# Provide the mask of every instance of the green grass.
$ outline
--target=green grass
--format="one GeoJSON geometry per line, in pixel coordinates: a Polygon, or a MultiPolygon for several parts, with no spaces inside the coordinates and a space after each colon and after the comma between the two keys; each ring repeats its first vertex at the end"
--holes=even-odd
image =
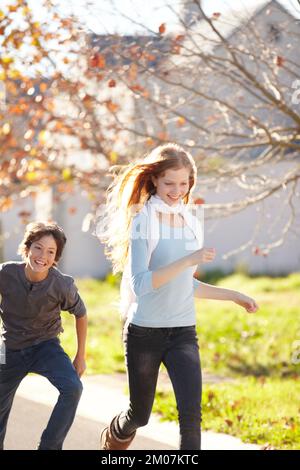
{"type": "Polygon", "coordinates": [[[233,275],[218,282],[218,285],[242,291],[252,296],[258,301],[260,308],[256,314],[247,314],[242,308],[229,302],[203,301],[197,301],[197,328],[202,358],[203,367],[211,372],[234,376],[246,375],[263,376],[275,376],[286,377],[300,372],[300,365],[293,365],[291,359],[293,352],[293,343],[300,339],[300,321],[299,317],[300,297],[300,274],[293,274],[285,278],[272,278],[260,277],[252,279],[242,275],[233,275]]]}
{"type": "MultiPolygon", "coordinates": [[[[87,348],[87,374],[125,372],[123,349],[121,337],[121,324],[118,312],[118,288],[110,283],[92,279],[81,279],[76,282],[81,295],[87,306],[89,322],[87,348]]],[[[71,357],[76,353],[76,337],[74,319],[70,314],[64,312],[63,316],[64,332],[61,337],[61,341],[64,348],[71,357]]]]}
{"type": "MultiPolygon", "coordinates": [[[[268,444],[274,449],[300,449],[300,421],[299,417],[300,407],[299,399],[300,395],[300,378],[280,380],[272,378],[262,379],[257,379],[253,377],[239,379],[236,383],[224,383],[213,385],[205,385],[203,390],[202,409],[203,420],[202,425],[203,430],[212,430],[237,436],[245,442],[254,443],[264,445],[268,444]]],[[[157,392],[153,410],[161,415],[164,420],[177,420],[176,404],[173,394],[164,392],[157,392]]]]}
{"type": "MultiPolygon", "coordinates": [[[[295,351],[295,342],[300,340],[300,273],[278,278],[260,277],[251,277],[240,274],[234,274],[223,278],[216,274],[213,284],[239,290],[255,298],[261,307],[257,314],[248,314],[240,307],[229,302],[203,301],[196,300],[197,318],[197,328],[201,354],[202,366],[205,372],[233,378],[235,382],[225,382],[221,384],[205,386],[203,398],[203,428],[237,435],[248,442],[268,443],[277,448],[300,448],[300,425],[299,421],[300,401],[300,364],[292,364],[292,356],[295,351]]],[[[111,275],[106,282],[95,280],[78,280],[77,285],[88,308],[89,320],[89,332],[87,352],[87,374],[125,372],[121,335],[121,324],[117,307],[118,299],[118,282],[111,275]]],[[[157,393],[155,408],[166,419],[176,419],[176,409],[173,394],[157,393]]],[[[70,355],[74,355],[76,343],[74,320],[69,314],[63,314],[65,331],[62,337],[62,344],[70,355]]],[[[300,353],[296,356],[300,359],[300,353]]]]}

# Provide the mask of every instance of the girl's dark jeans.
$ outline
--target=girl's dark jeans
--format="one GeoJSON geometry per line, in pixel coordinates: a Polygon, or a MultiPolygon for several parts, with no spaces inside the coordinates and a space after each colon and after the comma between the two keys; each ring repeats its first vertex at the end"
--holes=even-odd
{"type": "Polygon", "coordinates": [[[130,396],[130,402],[129,409],[120,416],[118,421],[119,427],[118,431],[121,437],[130,435],[139,427],[146,425],[149,419],[153,404],[160,365],[164,364],[170,377],[176,397],[180,430],[180,449],[199,450],[201,445],[201,433],[200,429],[201,417],[201,394],[202,388],[201,369],[198,342],[194,326],[165,328],[158,328],[142,327],[129,323],[124,332],[124,339],[130,396]]]}

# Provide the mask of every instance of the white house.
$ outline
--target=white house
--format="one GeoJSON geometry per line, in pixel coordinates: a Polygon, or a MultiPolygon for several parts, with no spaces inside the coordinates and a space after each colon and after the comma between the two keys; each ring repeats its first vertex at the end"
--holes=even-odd
{"type": "MultiPolygon", "coordinates": [[[[260,206],[252,206],[237,214],[224,219],[210,220],[208,211],[205,210],[205,245],[217,248],[217,256],[214,262],[207,265],[205,269],[219,269],[229,271],[242,266],[250,272],[276,274],[298,271],[300,264],[300,234],[300,204],[295,209],[295,220],[281,243],[281,235],[288,223],[289,216],[284,204],[279,212],[278,200],[285,199],[285,187],[260,206]],[[257,226],[264,227],[255,243],[259,246],[274,244],[275,248],[267,254],[258,250],[254,252],[246,245],[255,235],[257,226]],[[241,252],[238,248],[244,245],[246,249],[241,252]]],[[[82,227],[87,214],[91,211],[91,204],[84,192],[79,190],[55,205],[51,191],[37,196],[35,200],[29,199],[18,199],[12,209],[0,214],[0,221],[2,233],[2,248],[0,254],[3,260],[18,259],[16,252],[24,230],[24,214],[29,213],[28,219],[46,219],[51,217],[64,227],[68,240],[60,266],[62,270],[78,277],[89,276],[103,278],[110,269],[110,263],[105,259],[103,248],[91,230],[83,231],[82,227]]],[[[289,14],[275,0],[266,7],[253,11],[257,27],[267,35],[271,33],[281,35],[282,47],[286,47],[286,32],[278,27],[285,22],[289,14]],[[272,10],[266,16],[266,8],[272,10]]],[[[216,192],[214,188],[199,187],[197,193],[202,196],[207,204],[238,200],[241,195],[241,190],[229,182],[216,192]]],[[[285,170],[296,163],[287,161],[278,165],[266,167],[266,174],[278,179],[285,170]]],[[[299,64],[298,49],[292,48],[290,57],[299,64]]],[[[238,24],[232,29],[227,34],[235,34],[238,44],[238,24]]],[[[176,129],[170,129],[170,133],[176,141],[176,129]]],[[[300,32],[300,25],[295,23],[295,31],[300,32]]],[[[300,195],[300,186],[298,182],[296,194],[300,195]]]]}

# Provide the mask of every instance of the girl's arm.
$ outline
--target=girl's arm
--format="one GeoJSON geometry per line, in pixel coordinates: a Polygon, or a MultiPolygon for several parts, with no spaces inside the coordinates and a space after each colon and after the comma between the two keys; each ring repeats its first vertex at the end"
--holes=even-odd
{"type": "Polygon", "coordinates": [[[73,364],[80,378],[84,372],[86,368],[85,357],[85,351],[87,332],[87,315],[85,315],[80,317],[76,317],[76,323],[77,345],[77,352],[73,362],[73,364]]]}
{"type": "Polygon", "coordinates": [[[157,289],[170,281],[183,271],[192,266],[196,266],[203,263],[208,262],[213,260],[215,256],[215,250],[210,248],[204,248],[191,253],[191,254],[180,259],[175,262],[154,271],[149,270],[147,231],[147,218],[141,214],[133,219],[132,229],[132,233],[129,252],[129,257],[131,261],[131,286],[136,296],[148,294],[154,290],[152,289],[157,289]]]}
{"type": "Polygon", "coordinates": [[[177,261],[157,270],[152,273],[152,285],[154,289],[156,289],[169,282],[179,274],[186,269],[192,266],[209,262],[213,260],[215,256],[215,249],[211,248],[202,248],[204,249],[198,250],[187,256],[178,260],[177,261]]]}
{"type": "Polygon", "coordinates": [[[252,313],[256,312],[258,310],[258,306],[255,300],[237,291],[229,289],[218,287],[198,281],[194,278],[194,282],[195,290],[194,288],[195,297],[203,299],[224,300],[228,300],[232,301],[245,308],[247,312],[252,313]]]}

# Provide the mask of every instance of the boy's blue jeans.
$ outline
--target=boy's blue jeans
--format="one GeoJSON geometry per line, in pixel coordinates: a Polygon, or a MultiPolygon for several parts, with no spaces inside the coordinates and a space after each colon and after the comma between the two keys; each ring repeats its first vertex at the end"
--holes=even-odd
{"type": "Polygon", "coordinates": [[[6,364],[0,364],[0,449],[2,449],[6,431],[7,423],[15,394],[18,387],[23,378],[30,372],[36,373],[45,377],[59,390],[60,394],[45,430],[43,431],[38,450],[61,450],[65,438],[73,422],[82,391],[82,384],[76,371],[70,359],[60,345],[58,338],[54,338],[30,347],[19,350],[6,350],[6,364]]]}
{"type": "Polygon", "coordinates": [[[172,382],[177,404],[180,430],[180,449],[199,450],[201,446],[201,435],[200,431],[201,415],[201,400],[202,384],[200,360],[198,343],[195,326],[164,328],[152,328],[138,326],[130,323],[124,331],[124,338],[130,394],[130,400],[129,409],[120,415],[118,423],[120,437],[132,434],[138,427],[146,425],[149,419],[153,404],[160,365],[164,364],[172,382]]]}

